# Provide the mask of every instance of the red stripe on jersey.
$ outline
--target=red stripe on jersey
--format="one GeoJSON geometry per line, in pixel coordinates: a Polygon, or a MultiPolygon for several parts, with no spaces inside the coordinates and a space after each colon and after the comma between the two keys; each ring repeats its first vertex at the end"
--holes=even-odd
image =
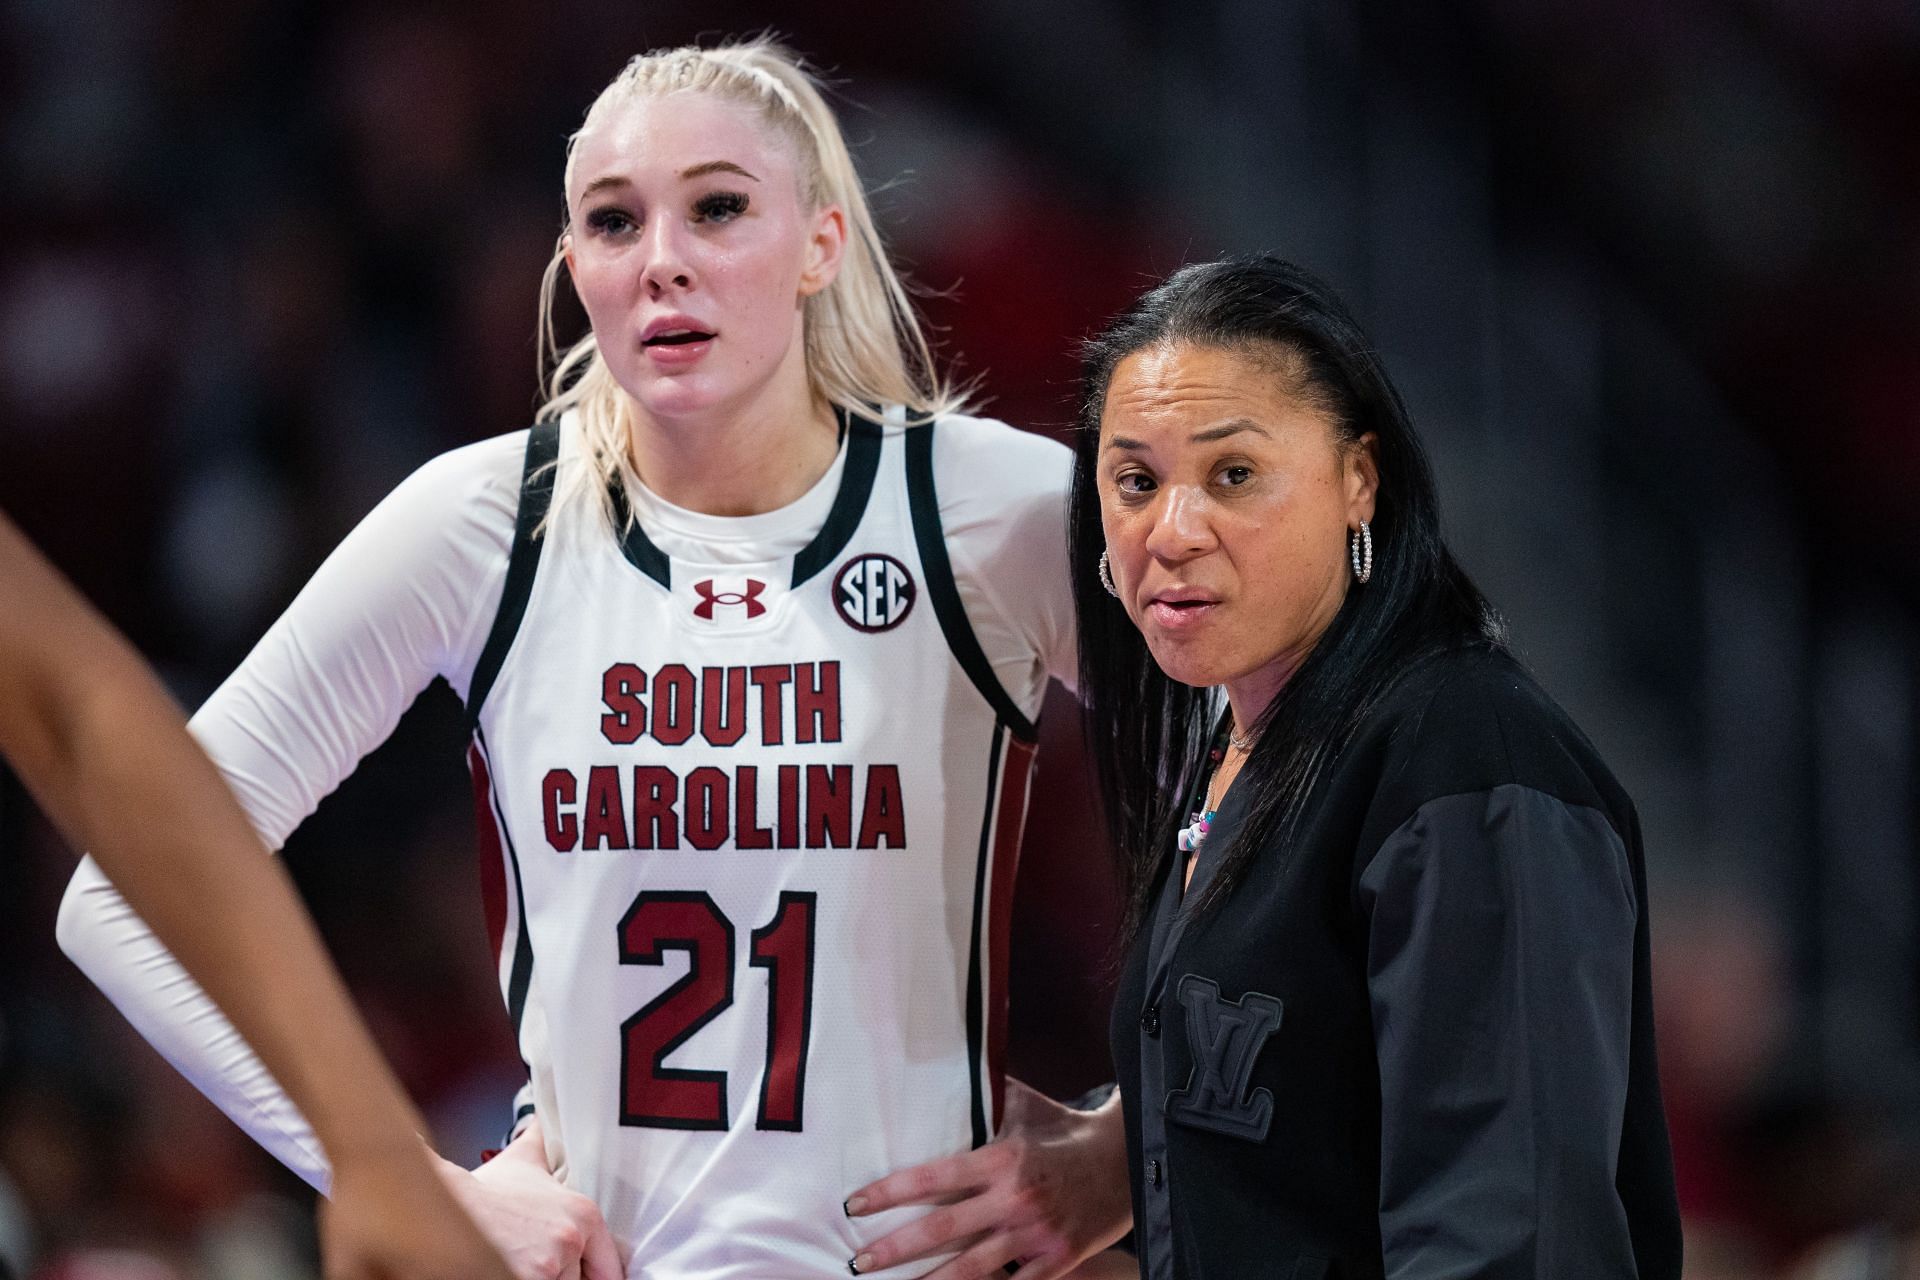
{"type": "Polygon", "coordinates": [[[492,807],[490,777],[479,746],[476,742],[469,745],[468,761],[473,787],[479,858],[480,884],[485,921],[496,969],[502,952],[506,920],[506,902],[505,857],[498,825],[492,807]]]}
{"type": "Polygon", "coordinates": [[[1037,743],[1022,742],[1008,732],[1003,764],[990,871],[988,932],[990,965],[987,1059],[992,1090],[992,1125],[998,1133],[1004,1110],[1006,1040],[1008,1021],[1008,985],[1007,978],[1014,885],[1037,743]]]}

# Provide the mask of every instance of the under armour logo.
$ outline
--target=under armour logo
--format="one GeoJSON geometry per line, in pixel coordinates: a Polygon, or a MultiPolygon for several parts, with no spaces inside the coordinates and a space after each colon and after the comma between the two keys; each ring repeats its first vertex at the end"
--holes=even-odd
{"type": "Polygon", "coordinates": [[[720,605],[731,606],[745,605],[748,619],[756,618],[767,612],[767,607],[758,600],[766,588],[766,583],[753,579],[746,579],[745,591],[720,593],[715,591],[712,578],[694,583],[694,590],[701,598],[693,610],[696,617],[709,621],[713,619],[715,607],[720,605]]]}
{"type": "Polygon", "coordinates": [[[1246,1093],[1256,1058],[1268,1038],[1280,1027],[1283,1002],[1271,996],[1249,991],[1237,1002],[1222,999],[1217,983],[1190,973],[1181,980],[1175,995],[1185,1010],[1187,1035],[1196,1064],[1186,1087],[1169,1093],[1167,1112],[1175,1121],[1256,1142],[1265,1139],[1272,1118],[1273,1100],[1270,1089],[1262,1088],[1246,1093]]]}

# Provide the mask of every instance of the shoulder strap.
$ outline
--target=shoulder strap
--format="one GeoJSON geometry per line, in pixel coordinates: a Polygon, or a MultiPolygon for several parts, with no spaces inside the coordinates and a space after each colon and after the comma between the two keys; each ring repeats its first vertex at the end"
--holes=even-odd
{"type": "Polygon", "coordinates": [[[528,605],[544,538],[535,537],[551,506],[559,447],[559,423],[545,420],[530,428],[525,455],[515,528],[501,602],[472,678],[465,710],[470,728],[476,725],[483,704],[514,641],[528,605]]]}
{"type": "Polygon", "coordinates": [[[933,460],[935,422],[905,431],[905,460],[910,513],[917,550],[927,579],[926,590],[950,650],[975,687],[1018,739],[1030,743],[1037,739],[1037,725],[1024,714],[997,679],[968,619],[956,585],[940,519],[933,460]]]}
{"type": "Polygon", "coordinates": [[[790,589],[797,589],[824,569],[842,552],[857,530],[868,503],[881,456],[883,432],[878,422],[835,408],[842,433],[850,436],[841,483],[828,517],[812,541],[795,556],[790,589]]]}

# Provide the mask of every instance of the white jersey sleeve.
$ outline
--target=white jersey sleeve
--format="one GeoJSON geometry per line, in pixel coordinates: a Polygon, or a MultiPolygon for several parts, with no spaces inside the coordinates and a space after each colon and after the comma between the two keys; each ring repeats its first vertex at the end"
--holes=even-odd
{"type": "MultiPolygon", "coordinates": [[[[189,725],[269,848],[277,850],[296,826],[389,734],[404,711],[437,674],[463,696],[504,587],[526,434],[522,431],[450,452],[426,464],[394,490],[339,546],[242,664],[195,715],[189,725]]],[[[323,1192],[330,1177],[325,1155],[303,1117],[220,1011],[137,916],[90,858],[81,863],[61,904],[56,934],[63,951],[103,990],[140,1033],[199,1089],[279,1159],[323,1192]]]]}
{"type": "Polygon", "coordinates": [[[1048,674],[1072,690],[1078,684],[1074,604],[1068,576],[1067,507],[1073,464],[1072,450],[1054,440],[987,419],[959,417],[942,420],[934,443],[940,514],[957,585],[968,616],[1003,685],[1021,705],[1038,707],[1048,674]]]}

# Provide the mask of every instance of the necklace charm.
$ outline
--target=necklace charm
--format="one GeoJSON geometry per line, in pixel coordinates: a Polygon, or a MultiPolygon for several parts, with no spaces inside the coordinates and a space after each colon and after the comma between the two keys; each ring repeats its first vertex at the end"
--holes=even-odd
{"type": "Polygon", "coordinates": [[[1191,824],[1181,829],[1177,836],[1177,848],[1184,853],[1197,853],[1209,832],[1211,821],[1215,818],[1217,810],[1209,809],[1202,812],[1193,813],[1191,824]]]}

